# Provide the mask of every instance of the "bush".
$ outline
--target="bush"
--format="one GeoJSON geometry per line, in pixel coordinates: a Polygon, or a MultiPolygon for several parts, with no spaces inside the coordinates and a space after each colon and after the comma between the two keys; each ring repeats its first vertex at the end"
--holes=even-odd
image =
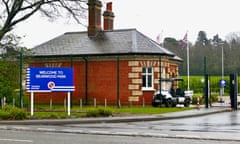
{"type": "Polygon", "coordinates": [[[0,110],[0,119],[4,119],[4,120],[8,119],[15,120],[22,120],[27,118],[27,113],[22,109],[17,108],[12,106],[7,105],[1,112],[0,110]]]}
{"type": "Polygon", "coordinates": [[[103,109],[99,108],[101,109],[95,109],[87,111],[86,116],[89,117],[105,117],[112,116],[112,111],[111,110],[103,109]]]}
{"type": "MultiPolygon", "coordinates": [[[[194,95],[192,99],[192,104],[197,104],[197,98],[199,98],[199,103],[200,105],[204,104],[205,101],[204,96],[198,96],[194,95]]],[[[214,94],[210,94],[212,95],[208,98],[211,98],[209,99],[209,103],[217,102],[218,100],[218,96],[215,92],[214,94]]]]}
{"type": "Polygon", "coordinates": [[[10,114],[7,112],[1,110],[0,113],[0,118],[1,120],[5,120],[10,119],[10,114]]]}
{"type": "Polygon", "coordinates": [[[212,94],[211,93],[210,100],[212,102],[217,102],[218,100],[218,94],[216,93],[212,94]]]}
{"type": "Polygon", "coordinates": [[[27,114],[24,110],[17,108],[13,108],[10,112],[11,119],[18,120],[22,120],[27,118],[27,114]]]}
{"type": "Polygon", "coordinates": [[[193,105],[197,104],[197,100],[199,97],[199,103],[201,106],[204,102],[204,98],[202,96],[198,96],[194,95],[192,98],[192,104],[195,104],[193,105]]]}

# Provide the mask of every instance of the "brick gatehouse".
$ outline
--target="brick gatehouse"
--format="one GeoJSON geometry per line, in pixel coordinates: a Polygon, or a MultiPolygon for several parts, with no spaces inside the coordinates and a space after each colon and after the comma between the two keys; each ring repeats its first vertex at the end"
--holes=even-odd
{"type": "MultiPolygon", "coordinates": [[[[130,101],[133,104],[151,104],[154,91],[158,89],[160,72],[161,68],[161,77],[163,78],[178,77],[178,65],[182,60],[173,53],[162,47],[157,43],[140,32],[135,29],[130,29],[114,30],[113,25],[114,15],[112,11],[112,3],[107,3],[107,8],[103,15],[104,19],[104,27],[102,30],[101,21],[101,9],[102,3],[97,0],[89,0],[88,4],[89,8],[89,24],[87,32],[68,32],[33,48],[33,60],[29,65],[33,67],[73,67],[74,71],[74,78],[75,90],[72,94],[72,101],[77,104],[81,100],[85,103],[92,103],[95,98],[98,104],[103,104],[107,99],[107,103],[113,105],[128,105],[130,101]]],[[[39,103],[48,103],[51,98],[54,103],[63,103],[67,93],[53,93],[35,93],[35,100],[39,103]]]]}

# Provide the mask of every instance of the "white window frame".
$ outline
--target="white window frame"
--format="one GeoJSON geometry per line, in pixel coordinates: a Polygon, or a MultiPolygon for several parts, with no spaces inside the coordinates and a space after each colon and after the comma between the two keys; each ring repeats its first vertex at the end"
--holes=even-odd
{"type": "Polygon", "coordinates": [[[150,91],[154,90],[154,71],[153,67],[142,67],[142,90],[145,91],[150,91]],[[149,84],[148,79],[149,76],[153,77],[151,79],[151,86],[148,86],[148,82],[149,84]],[[143,86],[143,78],[144,74],[146,77],[145,78],[146,82],[146,86],[143,86]],[[148,69],[151,68],[151,73],[148,72],[148,69]],[[147,69],[145,71],[145,73],[143,73],[143,69],[147,69]]]}

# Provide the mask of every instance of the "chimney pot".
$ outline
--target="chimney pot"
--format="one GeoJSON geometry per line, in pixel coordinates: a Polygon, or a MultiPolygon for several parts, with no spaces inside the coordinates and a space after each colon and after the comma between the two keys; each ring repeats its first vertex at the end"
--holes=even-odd
{"type": "Polygon", "coordinates": [[[110,3],[107,3],[107,11],[110,11],[111,13],[112,9],[112,2],[108,2],[110,3]]]}
{"type": "Polygon", "coordinates": [[[113,30],[113,25],[114,17],[114,13],[112,11],[112,2],[109,2],[108,4],[107,2],[106,9],[103,14],[104,18],[104,30],[113,30]]]}

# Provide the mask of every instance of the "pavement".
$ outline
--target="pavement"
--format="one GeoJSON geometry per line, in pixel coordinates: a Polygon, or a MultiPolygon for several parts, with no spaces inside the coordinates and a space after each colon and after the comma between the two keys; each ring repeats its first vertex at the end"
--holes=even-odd
{"type": "Polygon", "coordinates": [[[222,104],[218,104],[213,107],[207,109],[202,107],[199,109],[195,109],[178,112],[169,113],[163,114],[145,115],[139,116],[128,116],[114,117],[92,118],[87,118],[67,119],[63,119],[31,120],[6,121],[0,121],[0,130],[12,130],[27,131],[48,132],[65,133],[88,134],[92,134],[120,136],[140,136],[147,137],[149,136],[154,137],[169,138],[173,138],[203,140],[225,141],[240,142],[239,136],[229,133],[224,133],[224,137],[220,137],[214,133],[213,134],[201,135],[202,136],[196,135],[188,135],[170,134],[151,132],[137,132],[119,131],[115,132],[102,130],[80,129],[70,129],[63,127],[61,130],[61,125],[81,124],[105,123],[112,123],[131,122],[154,121],[160,120],[177,119],[185,118],[190,117],[196,117],[214,114],[228,112],[232,110],[228,107],[222,105],[222,104]],[[60,130],[59,127],[57,127],[60,126],[60,130]]]}
{"type": "Polygon", "coordinates": [[[91,118],[86,118],[66,119],[53,119],[33,120],[12,120],[0,121],[0,125],[55,125],[74,124],[81,124],[100,123],[112,123],[129,122],[148,121],[155,121],[160,120],[175,119],[191,117],[195,117],[213,114],[225,112],[230,111],[230,108],[223,106],[213,106],[215,107],[207,108],[209,109],[204,108],[188,110],[179,112],[177,112],[162,114],[145,115],[137,116],[131,116],[111,117],[91,118]]]}

